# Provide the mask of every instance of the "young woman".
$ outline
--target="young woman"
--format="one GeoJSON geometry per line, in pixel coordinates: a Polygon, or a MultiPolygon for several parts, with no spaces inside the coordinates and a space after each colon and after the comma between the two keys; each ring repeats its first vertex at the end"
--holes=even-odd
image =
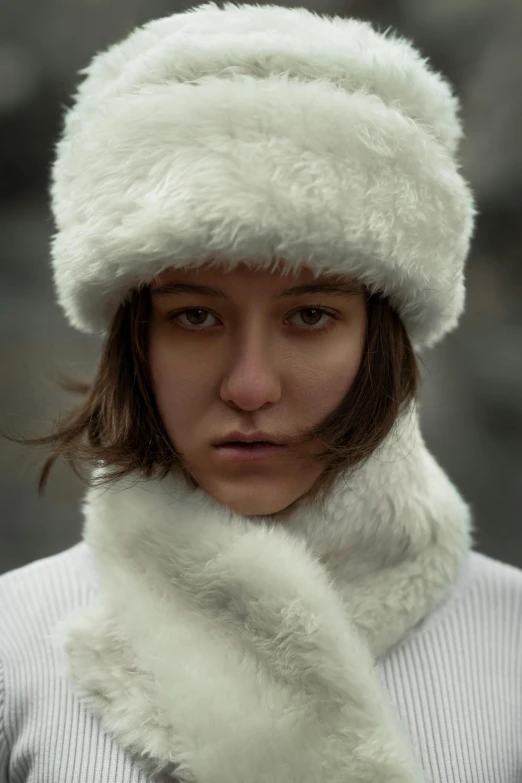
{"type": "Polygon", "coordinates": [[[455,96],[406,40],[375,32],[367,23],[291,8],[209,3],[147,24],[94,59],[67,115],[53,167],[52,203],[56,224],[51,253],[58,299],[72,326],[106,336],[100,365],[81,405],[45,440],[54,445],[39,485],[59,455],[93,466],[84,503],[84,540],[72,549],[7,574],[0,579],[2,692],[0,780],[21,783],[142,783],[153,780],[186,783],[514,783],[522,777],[520,620],[522,572],[476,552],[470,509],[426,448],[419,430],[417,356],[454,328],[464,307],[463,273],[474,219],[473,201],[455,158],[461,133],[455,96]]]}

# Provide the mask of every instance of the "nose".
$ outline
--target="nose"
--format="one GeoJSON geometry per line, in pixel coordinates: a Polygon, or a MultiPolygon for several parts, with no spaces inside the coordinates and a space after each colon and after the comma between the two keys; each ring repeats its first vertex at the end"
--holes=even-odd
{"type": "Polygon", "coordinates": [[[244,410],[252,411],[277,402],[281,394],[280,366],[281,362],[274,345],[270,343],[268,336],[259,329],[252,328],[234,343],[230,351],[230,355],[225,359],[221,389],[221,396],[224,401],[244,410]]]}

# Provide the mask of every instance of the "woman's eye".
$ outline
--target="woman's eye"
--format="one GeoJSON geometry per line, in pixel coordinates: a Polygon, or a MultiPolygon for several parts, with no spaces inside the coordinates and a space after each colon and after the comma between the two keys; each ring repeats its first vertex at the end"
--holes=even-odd
{"type": "Polygon", "coordinates": [[[186,314],[191,314],[191,319],[189,319],[189,327],[182,325],[182,328],[188,328],[196,326],[202,326],[204,322],[203,318],[203,322],[199,316],[192,320],[192,313],[201,314],[208,315],[212,315],[208,311],[200,309],[193,308],[188,310],[180,311],[177,313],[173,314],[173,318],[175,321],[182,316],[186,316],[186,314]]]}
{"type": "MultiPolygon", "coordinates": [[[[308,331],[321,331],[328,328],[332,324],[335,319],[334,314],[324,308],[318,307],[301,308],[293,313],[291,317],[298,316],[304,329],[308,331]]],[[[197,327],[207,327],[215,325],[206,323],[207,316],[215,317],[210,311],[200,308],[189,308],[169,314],[169,320],[173,321],[182,328],[188,331],[202,331],[205,329],[197,327]],[[182,318],[186,319],[184,324],[180,319],[182,318]]]]}
{"type": "Polygon", "coordinates": [[[305,322],[304,320],[305,326],[313,326],[317,327],[319,323],[320,325],[318,330],[325,328],[333,322],[334,318],[330,312],[322,308],[314,307],[309,308],[303,308],[296,312],[295,314],[301,317],[302,313],[306,315],[305,322]],[[311,318],[312,322],[311,324],[308,320],[308,316],[312,314],[311,318]],[[317,319],[319,315],[319,321],[317,319]],[[325,321],[325,317],[327,317],[325,321]]]}

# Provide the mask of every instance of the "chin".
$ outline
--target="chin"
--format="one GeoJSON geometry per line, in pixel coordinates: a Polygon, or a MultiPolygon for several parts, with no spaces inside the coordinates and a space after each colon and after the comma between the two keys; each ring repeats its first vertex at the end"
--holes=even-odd
{"type": "Polygon", "coordinates": [[[232,511],[242,516],[249,518],[257,518],[276,515],[283,512],[286,508],[286,506],[272,505],[246,504],[226,502],[225,505],[232,511]]]}
{"type": "Polygon", "coordinates": [[[307,488],[289,487],[282,487],[282,477],[277,478],[265,476],[260,480],[250,482],[247,477],[242,478],[238,476],[224,480],[207,474],[205,479],[200,473],[196,478],[198,486],[202,489],[217,502],[236,514],[250,518],[287,516],[306,493],[307,488]]]}
{"type": "Polygon", "coordinates": [[[253,519],[265,517],[276,518],[274,519],[284,518],[292,512],[301,498],[299,497],[277,503],[258,503],[233,501],[229,498],[225,500],[218,498],[215,499],[229,508],[233,512],[245,517],[253,519]]]}
{"type": "Polygon", "coordinates": [[[239,493],[233,491],[220,492],[207,489],[206,491],[218,502],[239,515],[252,518],[270,516],[284,512],[288,507],[292,505],[295,499],[291,498],[278,501],[268,497],[269,491],[265,490],[266,496],[263,500],[259,495],[263,490],[256,492],[258,497],[254,500],[252,496],[254,494],[252,490],[248,490],[248,497],[241,498],[239,493]]]}

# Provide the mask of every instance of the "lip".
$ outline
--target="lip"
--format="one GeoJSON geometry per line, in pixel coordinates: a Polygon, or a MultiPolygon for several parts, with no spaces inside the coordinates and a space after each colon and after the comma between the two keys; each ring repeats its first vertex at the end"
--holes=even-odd
{"type": "Polygon", "coordinates": [[[256,441],[266,441],[275,445],[283,445],[269,434],[262,431],[257,431],[249,433],[244,433],[238,430],[239,431],[233,431],[229,433],[218,442],[213,445],[218,446],[227,445],[231,442],[241,442],[250,443],[256,441]]]}
{"type": "Polygon", "coordinates": [[[215,446],[216,451],[221,458],[233,462],[254,462],[269,459],[277,454],[276,453],[285,447],[279,444],[245,444],[243,445],[221,445],[215,446]]]}

